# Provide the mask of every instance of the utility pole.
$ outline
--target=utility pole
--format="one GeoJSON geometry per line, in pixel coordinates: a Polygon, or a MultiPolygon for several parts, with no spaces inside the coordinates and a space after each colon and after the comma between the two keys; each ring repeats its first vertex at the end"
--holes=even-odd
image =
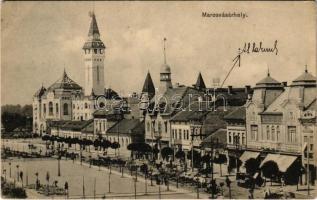
{"type": "Polygon", "coordinates": [[[136,200],[136,194],[137,192],[136,187],[136,183],[137,181],[135,177],[134,180],[134,196],[136,200]]]}
{"type": "Polygon", "coordinates": [[[147,176],[148,174],[146,172],[145,177],[145,195],[147,195],[147,176]]]}
{"type": "Polygon", "coordinates": [[[307,194],[310,195],[310,184],[309,186],[310,182],[309,184],[310,180],[310,175],[309,162],[310,158],[309,160],[309,151],[310,145],[308,141],[307,150],[307,194]]]}
{"type": "Polygon", "coordinates": [[[96,176],[94,179],[94,191],[93,189],[94,193],[94,200],[96,197],[96,176]]]}
{"type": "Polygon", "coordinates": [[[58,152],[58,175],[60,178],[61,174],[60,167],[61,153],[59,149],[58,152]]]}
{"type": "Polygon", "coordinates": [[[108,188],[109,194],[111,192],[110,188],[111,190],[111,173],[109,171],[108,177],[109,181],[108,184],[108,188]]]}

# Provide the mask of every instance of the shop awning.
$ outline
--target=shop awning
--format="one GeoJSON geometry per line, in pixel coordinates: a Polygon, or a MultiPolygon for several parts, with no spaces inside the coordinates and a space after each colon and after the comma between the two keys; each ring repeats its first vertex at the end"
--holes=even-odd
{"type": "Polygon", "coordinates": [[[268,161],[273,161],[277,163],[278,167],[280,172],[286,172],[286,171],[292,164],[297,158],[296,156],[285,155],[275,154],[268,154],[262,162],[260,166],[261,169],[262,165],[268,161]]]}
{"type": "Polygon", "coordinates": [[[240,159],[242,163],[245,163],[245,161],[251,158],[255,158],[256,159],[260,154],[259,152],[245,151],[244,151],[242,155],[241,155],[239,159],[240,159]]]}

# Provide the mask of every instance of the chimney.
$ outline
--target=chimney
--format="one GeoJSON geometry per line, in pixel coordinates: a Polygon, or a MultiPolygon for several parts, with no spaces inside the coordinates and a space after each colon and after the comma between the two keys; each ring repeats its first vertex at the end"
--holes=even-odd
{"type": "Polygon", "coordinates": [[[246,85],[245,88],[245,93],[248,94],[250,93],[251,87],[250,85],[246,85]]]}
{"type": "Polygon", "coordinates": [[[282,83],[283,87],[287,87],[287,81],[283,82],[282,83]]]}
{"type": "Polygon", "coordinates": [[[228,86],[228,94],[232,94],[232,86],[228,86]]]}

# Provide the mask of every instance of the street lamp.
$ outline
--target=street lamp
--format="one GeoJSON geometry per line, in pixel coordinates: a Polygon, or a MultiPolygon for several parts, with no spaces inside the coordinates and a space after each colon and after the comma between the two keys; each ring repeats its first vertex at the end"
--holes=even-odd
{"type": "Polygon", "coordinates": [[[17,181],[19,181],[19,165],[16,165],[17,171],[17,181]]]}
{"type": "Polygon", "coordinates": [[[239,136],[237,135],[234,136],[235,149],[236,153],[235,151],[236,163],[236,170],[237,168],[236,173],[239,173],[239,168],[238,163],[239,165],[238,161],[239,162],[238,154],[239,146],[239,136]]]}
{"type": "Polygon", "coordinates": [[[200,184],[199,179],[197,176],[196,180],[197,184],[197,199],[199,199],[199,187],[200,186],[199,182],[200,184]]]}
{"type": "Polygon", "coordinates": [[[150,171],[150,176],[151,186],[153,186],[153,179],[152,178],[153,170],[151,166],[150,171]]]}
{"type": "Polygon", "coordinates": [[[135,178],[133,178],[134,182],[134,196],[136,200],[136,192],[137,194],[136,185],[137,179],[135,178]]]}
{"type": "Polygon", "coordinates": [[[9,175],[11,179],[11,162],[7,163],[9,164],[9,175]]]}
{"type": "Polygon", "coordinates": [[[58,150],[58,159],[57,157],[58,163],[58,176],[61,176],[60,164],[61,156],[61,152],[62,151],[58,150]]]}
{"type": "Polygon", "coordinates": [[[4,179],[6,183],[6,169],[3,169],[4,179]]]}

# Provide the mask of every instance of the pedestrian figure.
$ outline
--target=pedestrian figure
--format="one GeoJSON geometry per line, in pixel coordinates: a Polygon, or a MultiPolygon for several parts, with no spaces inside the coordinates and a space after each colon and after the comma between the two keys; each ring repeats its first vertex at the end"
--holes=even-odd
{"type": "Polygon", "coordinates": [[[283,176],[281,179],[281,184],[283,188],[285,186],[285,182],[283,176]]]}
{"type": "Polygon", "coordinates": [[[66,180],[64,187],[67,198],[68,198],[68,188],[69,190],[68,182],[66,180]]]}

